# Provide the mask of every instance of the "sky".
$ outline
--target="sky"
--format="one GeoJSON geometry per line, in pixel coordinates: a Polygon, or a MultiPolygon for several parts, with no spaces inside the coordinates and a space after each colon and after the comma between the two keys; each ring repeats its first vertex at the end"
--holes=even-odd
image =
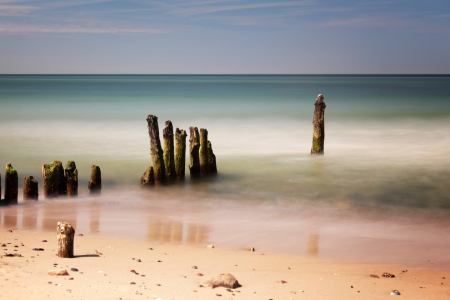
{"type": "Polygon", "coordinates": [[[245,1],[222,0],[114,1],[102,0],[0,0],[0,74],[450,74],[450,0],[307,0],[301,1],[249,0],[245,1]]]}

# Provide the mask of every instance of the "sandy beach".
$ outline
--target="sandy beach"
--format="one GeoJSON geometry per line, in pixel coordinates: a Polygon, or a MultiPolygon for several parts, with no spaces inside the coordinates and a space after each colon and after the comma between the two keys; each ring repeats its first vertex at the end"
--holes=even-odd
{"type": "Polygon", "coordinates": [[[207,248],[206,244],[202,246],[189,246],[172,243],[148,242],[87,236],[80,232],[76,232],[75,243],[75,258],[60,258],[56,256],[57,250],[56,234],[1,230],[0,239],[3,254],[0,263],[1,299],[158,299],[210,299],[218,297],[225,299],[382,299],[388,297],[400,297],[410,299],[449,299],[450,287],[448,283],[450,276],[449,270],[423,267],[419,268],[403,264],[360,264],[308,257],[285,255],[281,253],[265,253],[257,249],[251,252],[236,248],[224,247],[207,248]],[[212,289],[203,282],[221,273],[232,273],[243,287],[228,291],[222,287],[212,289]],[[68,270],[69,276],[49,276],[47,272],[55,269],[63,269],[68,270]],[[381,276],[386,272],[394,274],[396,278],[385,278],[381,276]],[[401,296],[390,296],[391,290],[399,290],[401,296]],[[4,254],[20,254],[22,257],[9,257],[4,254]],[[44,251],[33,251],[32,248],[42,248],[44,251]],[[370,277],[372,273],[380,278],[370,277]],[[71,271],[73,267],[79,271],[71,271]]]}

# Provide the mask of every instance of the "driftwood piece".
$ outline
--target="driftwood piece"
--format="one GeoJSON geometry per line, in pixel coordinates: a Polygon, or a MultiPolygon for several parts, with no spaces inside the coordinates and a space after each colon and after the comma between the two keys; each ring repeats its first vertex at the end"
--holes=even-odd
{"type": "Polygon", "coordinates": [[[200,176],[200,168],[199,151],[200,145],[198,128],[196,127],[190,127],[190,140],[189,138],[190,146],[189,150],[190,158],[190,166],[189,164],[190,173],[192,177],[196,177],[200,176]]]}
{"type": "Polygon", "coordinates": [[[208,170],[209,174],[217,174],[216,156],[214,154],[212,149],[212,145],[210,141],[208,139],[207,143],[208,157],[208,170]]]}
{"type": "Polygon", "coordinates": [[[311,151],[311,154],[324,154],[324,141],[325,137],[324,120],[324,114],[326,106],[324,102],[324,98],[322,94],[319,94],[314,105],[315,105],[315,108],[313,120],[313,139],[311,151]]]}
{"type": "Polygon", "coordinates": [[[88,184],[89,192],[91,194],[100,194],[101,192],[102,187],[101,176],[101,171],[99,166],[93,165],[91,167],[91,179],[88,184]]]}
{"type": "Polygon", "coordinates": [[[153,186],[155,185],[155,180],[153,166],[150,166],[146,171],[141,178],[141,185],[142,187],[153,186]]]}
{"type": "Polygon", "coordinates": [[[173,127],[172,122],[169,120],[165,122],[165,128],[163,129],[164,151],[164,160],[167,178],[170,182],[176,179],[175,167],[174,148],[174,140],[173,127]]]}
{"type": "Polygon", "coordinates": [[[67,195],[67,196],[71,197],[75,197],[78,196],[78,173],[75,162],[73,161],[68,161],[65,166],[66,187],[67,195]]]}
{"type": "Polygon", "coordinates": [[[162,184],[166,183],[167,181],[166,171],[164,161],[164,156],[160,141],[159,135],[158,118],[153,115],[148,115],[147,121],[148,123],[148,130],[150,141],[150,151],[154,173],[155,183],[162,184]]]}
{"type": "Polygon", "coordinates": [[[36,179],[34,179],[34,177],[30,175],[27,179],[27,177],[23,177],[23,199],[26,200],[38,200],[38,183],[36,179]]]}
{"type": "Polygon", "coordinates": [[[58,257],[67,258],[73,258],[74,256],[74,243],[75,229],[69,223],[65,222],[58,222],[57,225],[58,252],[58,257]]]}
{"type": "Polygon", "coordinates": [[[200,130],[200,139],[199,137],[200,144],[199,151],[200,171],[201,175],[203,176],[207,175],[209,170],[208,163],[208,151],[207,146],[208,136],[208,132],[206,129],[202,128],[200,130]]]}
{"type": "Polygon", "coordinates": [[[237,280],[232,274],[228,273],[225,273],[221,274],[217,275],[219,276],[214,277],[204,283],[206,284],[213,288],[218,287],[224,287],[228,288],[233,289],[237,288],[241,286],[237,280]]]}
{"type": "Polygon", "coordinates": [[[186,139],[187,135],[185,130],[181,130],[178,128],[176,128],[175,135],[175,173],[177,178],[180,179],[184,179],[185,175],[186,153],[186,139]]]}
{"type": "Polygon", "coordinates": [[[17,204],[18,202],[18,175],[16,170],[12,167],[11,163],[7,163],[6,165],[5,176],[5,193],[4,197],[6,205],[7,204],[17,204]]]}

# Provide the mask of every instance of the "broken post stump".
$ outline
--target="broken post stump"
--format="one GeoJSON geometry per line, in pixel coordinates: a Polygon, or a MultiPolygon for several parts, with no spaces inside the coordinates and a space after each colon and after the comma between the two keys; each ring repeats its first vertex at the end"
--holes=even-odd
{"type": "Polygon", "coordinates": [[[322,94],[319,94],[314,105],[315,105],[315,109],[313,119],[313,139],[311,151],[311,154],[324,154],[324,141],[325,137],[324,126],[324,113],[326,106],[324,102],[324,98],[322,94]]]}
{"type": "Polygon", "coordinates": [[[148,125],[148,130],[150,142],[150,151],[154,173],[155,183],[162,184],[166,183],[167,181],[166,171],[164,161],[163,152],[160,141],[159,135],[158,118],[153,115],[148,115],[147,119],[148,125]]]}
{"type": "Polygon", "coordinates": [[[78,194],[78,172],[76,168],[76,165],[74,161],[68,161],[65,166],[66,187],[67,195],[67,196],[72,197],[76,197],[78,194]]]}
{"type": "Polygon", "coordinates": [[[176,179],[175,169],[174,150],[174,142],[173,127],[172,122],[169,120],[165,122],[165,128],[163,129],[164,151],[164,160],[167,178],[170,182],[176,179]]]}
{"type": "Polygon", "coordinates": [[[155,184],[155,180],[153,166],[150,166],[146,171],[141,178],[141,187],[147,187],[154,186],[155,184]]]}
{"type": "Polygon", "coordinates": [[[89,192],[91,194],[100,194],[101,192],[102,187],[101,178],[101,171],[99,166],[92,165],[91,168],[91,179],[88,184],[89,192]]]}
{"type": "Polygon", "coordinates": [[[207,175],[209,170],[208,163],[208,151],[207,146],[208,136],[208,132],[206,129],[202,128],[200,130],[200,144],[199,151],[200,171],[201,175],[203,176],[207,175]]]}
{"type": "Polygon", "coordinates": [[[181,130],[178,128],[176,128],[175,135],[175,173],[177,178],[180,179],[184,179],[185,175],[185,167],[186,161],[185,163],[186,151],[186,137],[187,135],[185,130],[181,130]]]}
{"type": "Polygon", "coordinates": [[[23,177],[23,199],[26,200],[38,200],[38,183],[36,179],[34,179],[34,177],[30,175],[27,179],[27,177],[23,177]]]}
{"type": "Polygon", "coordinates": [[[190,164],[189,166],[191,177],[196,177],[200,176],[200,168],[199,151],[200,145],[198,128],[196,127],[190,127],[190,140],[189,138],[190,146],[189,150],[190,158],[190,164]]]}
{"type": "Polygon", "coordinates": [[[18,202],[18,175],[16,170],[12,167],[11,163],[7,163],[6,165],[5,176],[5,192],[4,199],[6,204],[17,204],[18,202]]]}
{"type": "Polygon", "coordinates": [[[65,258],[73,258],[74,256],[74,243],[75,229],[69,223],[65,222],[58,222],[57,225],[58,252],[58,257],[65,258]]]}
{"type": "Polygon", "coordinates": [[[208,172],[211,174],[217,174],[216,157],[213,152],[211,143],[208,139],[207,143],[208,157],[208,172]]]}

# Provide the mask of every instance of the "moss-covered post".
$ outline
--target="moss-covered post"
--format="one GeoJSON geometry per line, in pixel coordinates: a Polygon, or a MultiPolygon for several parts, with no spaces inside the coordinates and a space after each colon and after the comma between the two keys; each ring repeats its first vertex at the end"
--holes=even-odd
{"type": "Polygon", "coordinates": [[[164,151],[164,159],[167,178],[170,181],[174,181],[176,178],[175,170],[174,149],[174,140],[173,127],[172,122],[169,120],[165,122],[165,128],[163,129],[164,151]]]}
{"type": "Polygon", "coordinates": [[[53,163],[51,164],[44,164],[42,168],[43,183],[44,191],[44,196],[47,200],[47,198],[51,198],[58,197],[58,176],[56,171],[56,167],[53,163]]]}
{"type": "Polygon", "coordinates": [[[34,179],[34,177],[30,175],[27,179],[27,177],[23,177],[23,199],[26,200],[38,200],[38,183],[36,179],[34,179]]]}
{"type": "Polygon", "coordinates": [[[150,152],[152,160],[153,169],[154,171],[155,183],[162,184],[166,183],[167,181],[166,171],[164,161],[164,156],[160,141],[159,135],[158,118],[153,115],[148,115],[147,121],[148,123],[148,130],[150,141],[150,152]]]}
{"type": "Polygon", "coordinates": [[[196,127],[190,127],[190,140],[189,138],[190,146],[189,150],[190,158],[190,164],[189,166],[191,177],[196,177],[200,176],[200,168],[199,151],[200,145],[198,128],[196,127]]]}
{"type": "Polygon", "coordinates": [[[101,178],[101,171],[99,166],[92,165],[91,168],[91,179],[88,184],[89,192],[89,194],[100,194],[101,192],[102,187],[101,178]]]}
{"type": "Polygon", "coordinates": [[[185,130],[181,130],[178,128],[176,128],[175,135],[175,171],[177,179],[184,179],[185,175],[185,166],[186,162],[185,160],[186,154],[186,139],[187,135],[185,130]]]}
{"type": "Polygon", "coordinates": [[[4,197],[6,205],[7,204],[17,204],[18,202],[18,175],[16,170],[12,167],[10,163],[6,163],[5,180],[5,193],[4,197]]]}
{"type": "Polygon", "coordinates": [[[155,181],[154,172],[153,166],[150,166],[146,171],[141,178],[141,187],[150,187],[155,185],[155,181]]]}
{"type": "Polygon", "coordinates": [[[211,143],[208,139],[207,143],[208,157],[208,170],[210,174],[217,174],[216,157],[213,152],[211,143]]]}
{"type": "Polygon", "coordinates": [[[324,98],[322,94],[319,94],[314,105],[315,105],[315,108],[313,120],[313,139],[311,151],[311,154],[324,154],[324,141],[325,137],[324,124],[324,113],[326,106],[324,102],[324,98]]]}
{"type": "Polygon", "coordinates": [[[58,194],[61,196],[63,196],[67,194],[66,189],[67,188],[66,177],[65,177],[63,165],[61,161],[53,161],[52,164],[53,165],[55,166],[55,170],[57,178],[57,186],[58,194]]]}
{"type": "Polygon", "coordinates": [[[208,161],[208,151],[207,146],[208,136],[208,132],[206,129],[202,128],[200,130],[200,143],[199,152],[200,168],[200,172],[202,176],[203,176],[207,175],[209,170],[208,161]]]}
{"type": "Polygon", "coordinates": [[[65,166],[66,184],[66,186],[67,196],[72,197],[76,197],[78,194],[78,172],[76,168],[76,165],[74,161],[68,161],[65,166]]]}

